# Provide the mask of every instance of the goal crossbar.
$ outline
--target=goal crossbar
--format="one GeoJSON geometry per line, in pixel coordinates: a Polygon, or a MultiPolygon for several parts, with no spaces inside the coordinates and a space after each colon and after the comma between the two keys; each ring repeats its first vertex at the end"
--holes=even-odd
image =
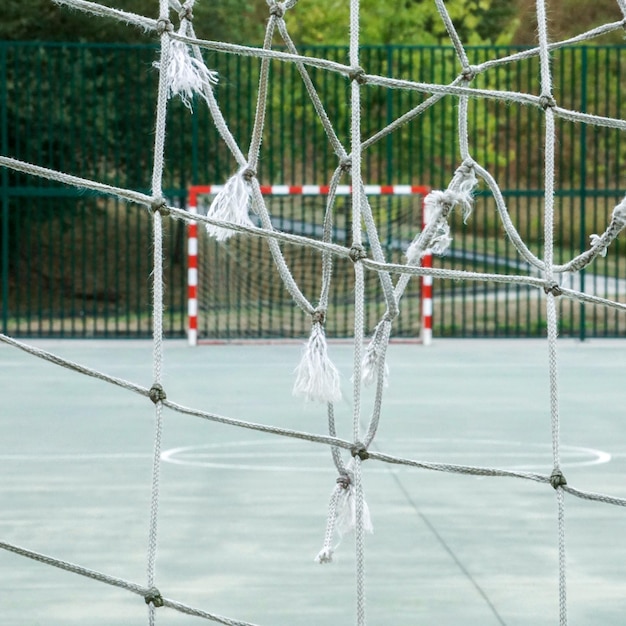
{"type": "MultiPolygon", "coordinates": [[[[188,254],[187,291],[188,295],[187,330],[189,345],[194,346],[198,344],[198,306],[199,266],[198,223],[190,220],[187,230],[187,248],[188,254]]],[[[364,193],[368,196],[422,196],[421,219],[423,229],[426,221],[425,209],[423,200],[430,191],[430,187],[423,185],[414,185],[399,184],[395,185],[363,185],[364,193]]],[[[432,342],[433,295],[432,284],[432,276],[422,276],[421,280],[421,303],[420,307],[421,321],[420,339],[425,346],[432,342]]],[[[265,196],[287,197],[292,196],[327,196],[330,192],[330,186],[322,185],[277,185],[260,185],[261,193],[265,196]]],[[[224,185],[193,185],[188,188],[188,211],[193,214],[198,214],[198,198],[202,196],[213,196],[224,189],[224,185]]],[[[337,196],[352,196],[352,185],[337,185],[334,190],[337,196]]],[[[432,267],[432,253],[426,253],[421,262],[424,267],[432,267]]]]}

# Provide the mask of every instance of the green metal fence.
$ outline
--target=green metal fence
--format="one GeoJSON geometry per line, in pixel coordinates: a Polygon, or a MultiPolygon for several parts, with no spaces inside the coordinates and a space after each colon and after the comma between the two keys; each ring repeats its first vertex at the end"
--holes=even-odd
{"type": "MultiPolygon", "coordinates": [[[[86,336],[139,337],[150,333],[150,221],[141,208],[55,185],[2,168],[0,172],[2,332],[20,336],[86,336]]],[[[150,183],[156,74],[152,67],[157,49],[147,46],[20,43],[0,42],[0,154],[120,186],[146,190],[150,183]]],[[[626,157],[626,143],[617,130],[558,122],[558,156],[556,257],[564,260],[587,247],[589,234],[602,231],[611,211],[625,192],[619,168],[626,157]]],[[[473,156],[493,173],[502,188],[515,224],[533,252],[542,254],[542,114],[537,109],[476,100],[471,106],[470,141],[473,156]]],[[[277,64],[273,70],[259,178],[263,184],[326,184],[337,163],[293,65],[277,64]]],[[[372,144],[364,152],[364,176],[368,182],[384,184],[411,183],[445,188],[459,162],[455,99],[446,96],[422,116],[372,144]]],[[[534,290],[492,284],[469,284],[436,280],[434,335],[445,336],[540,336],[544,331],[545,319],[541,301],[534,290]]],[[[197,102],[193,113],[174,100],[169,109],[165,186],[169,201],[184,205],[190,184],[223,183],[237,168],[203,107],[197,102]]],[[[622,98],[624,47],[579,47],[554,52],[555,97],[563,107],[624,118],[622,98]]],[[[452,249],[438,266],[494,272],[528,272],[500,227],[492,197],[481,188],[474,213],[466,224],[455,216],[452,249]]],[[[451,47],[364,47],[360,57],[367,72],[429,82],[451,82],[459,70],[451,47]]],[[[254,59],[213,53],[206,60],[221,76],[215,92],[231,129],[245,149],[253,121],[259,64],[254,59]]],[[[171,337],[185,333],[186,261],[183,224],[170,223],[167,228],[166,329],[171,337]]],[[[423,101],[421,94],[368,86],[363,89],[363,136],[372,137],[391,120],[423,101]]],[[[561,336],[624,336],[626,324],[617,312],[561,302],[561,336]]],[[[601,296],[625,299],[626,245],[617,240],[606,257],[570,280],[601,296]]],[[[341,141],[349,143],[349,116],[345,78],[313,69],[311,74],[341,141]]],[[[538,61],[530,59],[489,71],[475,79],[476,86],[538,93],[538,61]]],[[[514,52],[513,48],[469,48],[471,63],[514,52]]],[[[303,48],[301,52],[345,62],[346,48],[303,48]]],[[[400,333],[412,337],[419,331],[418,314],[400,333]]],[[[348,322],[331,330],[337,336],[351,334],[348,322]]],[[[407,236],[400,226],[387,237],[391,242],[407,236]]]]}

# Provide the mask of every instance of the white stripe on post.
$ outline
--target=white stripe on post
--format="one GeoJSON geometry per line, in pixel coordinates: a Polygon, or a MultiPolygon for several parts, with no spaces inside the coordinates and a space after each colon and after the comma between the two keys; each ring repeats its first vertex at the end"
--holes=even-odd
{"type": "MultiPolygon", "coordinates": [[[[423,345],[430,345],[432,341],[433,313],[433,280],[432,276],[422,276],[421,285],[422,322],[421,327],[421,336],[423,345]]],[[[422,267],[428,268],[432,268],[433,257],[431,251],[428,249],[422,258],[421,263],[422,267]]],[[[422,203],[422,229],[423,231],[429,219],[428,210],[424,200],[422,203]]]]}
{"type": "MultiPolygon", "coordinates": [[[[188,341],[189,345],[193,346],[197,345],[198,311],[198,305],[197,294],[198,286],[198,245],[197,232],[198,224],[194,221],[190,221],[188,225],[188,341]]],[[[190,189],[189,205],[188,209],[190,213],[197,214],[197,204],[196,193],[190,189]]]]}

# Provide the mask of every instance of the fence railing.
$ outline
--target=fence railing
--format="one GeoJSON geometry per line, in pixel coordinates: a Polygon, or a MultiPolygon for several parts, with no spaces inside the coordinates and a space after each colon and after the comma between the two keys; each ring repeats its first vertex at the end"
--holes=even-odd
{"type": "MultiPolygon", "coordinates": [[[[150,221],[143,209],[108,198],[78,192],[0,168],[0,267],[2,331],[18,336],[141,337],[150,333],[150,221]]],[[[156,73],[151,70],[156,50],[149,46],[109,46],[0,42],[0,154],[85,177],[142,190],[149,186],[156,73]]],[[[587,247],[589,234],[603,231],[613,207],[624,195],[626,185],[621,174],[626,145],[617,129],[590,129],[561,120],[558,126],[556,256],[565,260],[587,247]]],[[[506,198],[512,219],[532,251],[542,253],[542,115],[531,108],[475,101],[470,113],[470,143],[473,156],[497,178],[506,198]]],[[[284,63],[273,70],[259,178],[263,184],[326,184],[337,162],[303,89],[295,67],[284,63]]],[[[419,118],[371,144],[364,154],[364,177],[369,183],[446,186],[459,162],[454,98],[445,98],[419,118]]],[[[534,290],[491,284],[465,284],[436,280],[434,287],[434,336],[539,336],[544,332],[545,320],[540,297],[534,290]]],[[[189,185],[223,183],[237,167],[199,101],[192,112],[174,100],[169,108],[165,185],[170,202],[184,206],[189,185]]],[[[555,52],[553,70],[557,99],[566,108],[623,118],[624,47],[581,47],[555,52]]],[[[528,273],[499,224],[493,199],[481,188],[468,224],[454,217],[452,249],[436,266],[493,272],[528,273]]],[[[451,82],[458,71],[452,48],[387,46],[363,48],[361,59],[368,72],[430,82],[451,82]]],[[[213,53],[209,64],[222,78],[215,92],[228,124],[239,141],[248,135],[253,124],[258,61],[213,53]]],[[[167,228],[166,329],[169,336],[184,336],[187,301],[184,224],[172,222],[167,228]]],[[[617,240],[606,257],[568,281],[606,298],[626,299],[626,245],[617,240]]],[[[560,335],[580,337],[625,335],[626,323],[618,312],[562,301],[560,335]]],[[[391,120],[422,102],[421,94],[375,88],[363,89],[363,134],[370,138],[391,120]]],[[[530,59],[479,75],[475,86],[537,93],[538,61],[530,59]]],[[[341,141],[349,142],[349,115],[344,78],[310,71],[341,141]]],[[[471,63],[514,51],[510,48],[469,48],[471,63]]],[[[301,49],[303,53],[344,61],[346,50],[330,48],[301,49]]],[[[392,225],[388,240],[398,241],[406,236],[401,224],[392,225]]],[[[419,336],[418,314],[414,324],[406,324],[405,336],[419,336]]]]}

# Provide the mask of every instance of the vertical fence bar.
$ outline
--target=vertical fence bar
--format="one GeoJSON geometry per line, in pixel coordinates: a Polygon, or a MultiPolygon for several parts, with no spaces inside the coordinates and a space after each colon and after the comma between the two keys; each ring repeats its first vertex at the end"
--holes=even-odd
{"type": "MultiPolygon", "coordinates": [[[[587,167],[586,169],[587,150],[586,148],[587,136],[587,124],[581,124],[580,133],[580,188],[579,192],[580,202],[580,251],[583,252],[586,248],[586,214],[585,216],[587,195],[586,190],[587,167]]],[[[580,47],[582,57],[581,62],[580,83],[579,81],[581,95],[580,108],[581,112],[585,113],[587,109],[587,46],[580,47]]],[[[580,320],[579,337],[580,341],[585,341],[586,334],[585,303],[579,302],[580,320]]],[[[580,291],[585,292],[585,268],[580,270],[580,291]]]]}
{"type": "MultiPolygon", "coordinates": [[[[5,335],[8,331],[9,293],[8,285],[9,275],[9,245],[10,241],[9,234],[9,205],[8,172],[7,168],[3,166],[1,174],[2,198],[2,222],[1,229],[2,237],[1,246],[2,316],[2,331],[5,335]]],[[[6,45],[0,43],[0,149],[4,155],[8,154],[8,141],[7,82],[7,50],[6,45]]]]}
{"type": "MultiPolygon", "coordinates": [[[[617,78],[617,84],[621,84],[622,78],[622,69],[623,47],[615,47],[611,49],[615,56],[615,74],[617,78]]],[[[622,278],[622,272],[624,260],[623,256],[620,252],[620,247],[623,251],[619,241],[615,241],[615,251],[618,261],[614,283],[617,286],[622,278]]],[[[622,322],[621,326],[623,329],[623,318],[619,311],[615,310],[612,316],[615,326],[614,335],[621,336],[620,320],[622,322]]],[[[617,89],[614,97],[615,111],[618,115],[622,110],[622,94],[621,89],[617,89]]],[[[619,159],[615,159],[613,174],[615,181],[619,181],[621,174],[621,164],[619,159]]],[[[621,133],[616,133],[615,148],[616,154],[622,154],[622,137],[621,133]]],[[[616,182],[617,187],[619,188],[619,182],[616,182]]],[[[607,168],[607,173],[609,172],[609,168],[607,168]]]]}

